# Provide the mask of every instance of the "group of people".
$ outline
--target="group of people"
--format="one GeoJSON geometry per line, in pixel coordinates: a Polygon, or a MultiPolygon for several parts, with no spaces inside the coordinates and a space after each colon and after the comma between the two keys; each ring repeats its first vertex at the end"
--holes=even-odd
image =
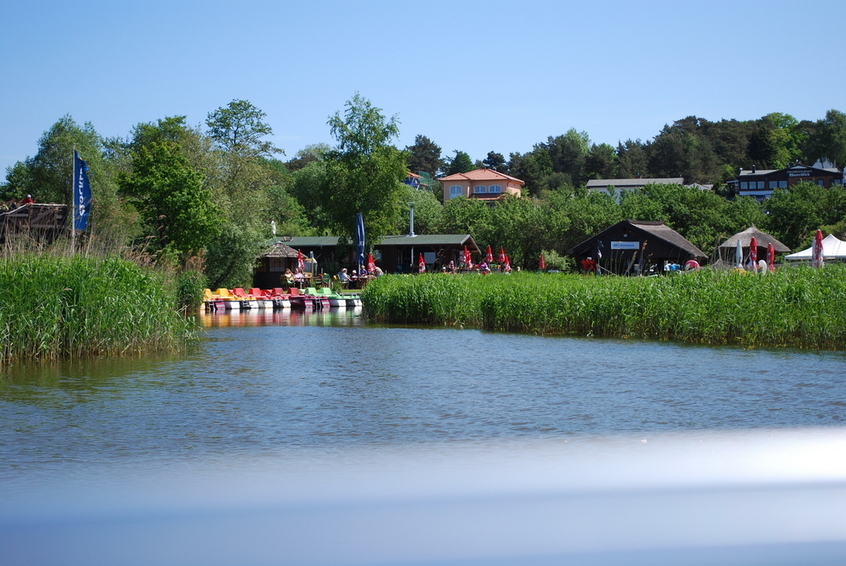
{"type": "MultiPolygon", "coordinates": [[[[347,268],[343,268],[338,272],[337,277],[338,281],[346,288],[354,289],[359,287],[371,274],[369,274],[364,270],[362,270],[360,275],[356,269],[348,272],[347,268]]],[[[372,277],[379,277],[384,274],[383,270],[376,265],[372,273],[372,277]]]]}
{"type": "Polygon", "coordinates": [[[0,201],[0,213],[4,212],[8,212],[16,209],[23,205],[30,204],[35,202],[31,194],[27,194],[19,203],[14,200],[11,200],[7,202],[3,201],[0,201]]]}
{"type": "Polygon", "coordinates": [[[284,276],[286,280],[289,285],[293,285],[301,289],[305,280],[305,276],[299,268],[296,268],[292,271],[290,268],[286,269],[284,276]]]}

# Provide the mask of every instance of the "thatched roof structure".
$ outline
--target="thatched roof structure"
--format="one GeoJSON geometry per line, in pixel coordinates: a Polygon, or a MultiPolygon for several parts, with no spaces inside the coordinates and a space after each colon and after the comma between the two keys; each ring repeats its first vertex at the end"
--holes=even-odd
{"type": "Polygon", "coordinates": [[[265,258],[297,258],[299,254],[297,250],[281,242],[276,242],[269,251],[261,256],[265,258]]]}
{"type": "MultiPolygon", "coordinates": [[[[772,243],[776,253],[786,253],[792,251],[788,247],[769,234],[761,231],[753,225],[747,229],[734,235],[729,238],[719,246],[721,250],[729,250],[732,254],[736,248],[738,239],[740,240],[742,248],[748,248],[752,237],[756,238],[757,247],[762,249],[765,255],[769,243],[772,243]]],[[[759,249],[759,258],[761,256],[759,249]]]]}

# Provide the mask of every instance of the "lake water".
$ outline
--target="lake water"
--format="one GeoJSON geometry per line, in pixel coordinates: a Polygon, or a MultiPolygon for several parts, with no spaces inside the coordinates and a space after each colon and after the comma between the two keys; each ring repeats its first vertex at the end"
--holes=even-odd
{"type": "Polygon", "coordinates": [[[667,343],[520,335],[442,328],[395,328],[366,326],[359,311],[320,313],[211,315],[204,318],[204,340],[197,351],[181,359],[110,360],[32,369],[12,368],[0,382],[0,477],[24,475],[69,464],[96,465],[128,459],[186,458],[203,460],[220,456],[274,452],[296,447],[328,447],[342,445],[562,437],[581,435],[636,434],[692,430],[840,426],[846,423],[846,353],[697,347],[667,343]]]}
{"type": "MultiPolygon", "coordinates": [[[[105,475],[164,477],[176,470],[233,466],[252,469],[246,462],[262,462],[261,469],[320,469],[378,460],[388,454],[404,454],[392,463],[415,461],[421,452],[440,456],[459,447],[463,455],[496,444],[520,451],[527,462],[541,454],[558,453],[563,442],[583,448],[567,457],[589,460],[615,443],[638,448],[663,438],[714,439],[714,435],[760,431],[751,447],[785,429],[824,428],[841,438],[846,418],[846,353],[704,347],[654,342],[520,335],[447,328],[385,327],[365,323],[359,310],[319,313],[280,312],[201,316],[203,340],[196,350],[183,357],[65,363],[48,367],[17,366],[5,369],[0,377],[0,491],[27,509],[37,485],[43,494],[89,489],[105,475]]],[[[0,540],[13,540],[0,515],[0,540]]],[[[670,456],[688,448],[672,448],[670,456]]],[[[339,476],[326,483],[340,485],[339,476]]]]}

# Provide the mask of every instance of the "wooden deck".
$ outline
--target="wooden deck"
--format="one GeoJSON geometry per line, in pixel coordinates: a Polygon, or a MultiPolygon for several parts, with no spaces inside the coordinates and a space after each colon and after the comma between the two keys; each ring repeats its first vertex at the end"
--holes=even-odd
{"type": "Polygon", "coordinates": [[[51,243],[62,234],[68,233],[68,206],[61,204],[48,204],[33,203],[23,205],[14,210],[0,213],[0,245],[19,239],[25,239],[45,243],[51,243]]]}

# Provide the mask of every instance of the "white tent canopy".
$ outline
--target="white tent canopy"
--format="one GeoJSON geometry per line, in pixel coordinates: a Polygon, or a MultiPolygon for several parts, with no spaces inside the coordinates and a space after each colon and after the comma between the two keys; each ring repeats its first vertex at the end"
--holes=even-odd
{"type": "MultiPolygon", "coordinates": [[[[825,260],[846,259],[846,242],[839,239],[832,234],[830,234],[823,239],[823,255],[825,260]]],[[[812,261],[812,256],[813,246],[804,250],[785,256],[785,260],[798,261],[812,261]]]]}

